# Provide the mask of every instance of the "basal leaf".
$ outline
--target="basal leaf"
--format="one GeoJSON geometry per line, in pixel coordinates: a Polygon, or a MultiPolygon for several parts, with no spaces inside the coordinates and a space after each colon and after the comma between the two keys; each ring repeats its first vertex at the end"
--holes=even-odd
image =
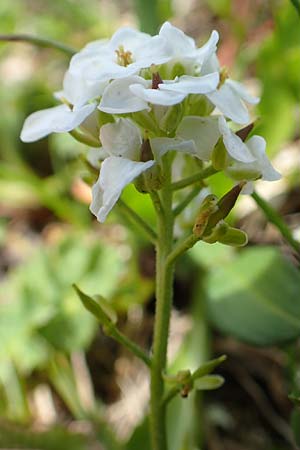
{"type": "Polygon", "coordinates": [[[223,332],[234,336],[249,343],[260,345],[271,345],[297,338],[300,334],[300,275],[297,269],[288,261],[287,262],[277,249],[265,247],[246,250],[239,256],[228,264],[211,271],[208,277],[208,309],[210,317],[215,326],[223,332]]]}

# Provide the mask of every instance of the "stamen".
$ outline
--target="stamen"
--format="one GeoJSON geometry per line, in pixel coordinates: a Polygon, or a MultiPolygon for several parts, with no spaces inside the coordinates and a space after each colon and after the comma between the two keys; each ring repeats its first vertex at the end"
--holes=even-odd
{"type": "Polygon", "coordinates": [[[121,66],[126,67],[130,64],[133,63],[132,52],[128,51],[125,51],[124,47],[121,44],[119,47],[115,52],[117,56],[117,64],[119,64],[121,66]]]}
{"type": "Polygon", "coordinates": [[[60,97],[59,100],[64,104],[69,107],[71,111],[73,111],[74,105],[69,102],[65,97],[60,97]]]}
{"type": "Polygon", "coordinates": [[[220,70],[220,80],[218,85],[217,88],[218,89],[224,84],[227,78],[229,78],[228,71],[227,67],[222,67],[220,70]]]}

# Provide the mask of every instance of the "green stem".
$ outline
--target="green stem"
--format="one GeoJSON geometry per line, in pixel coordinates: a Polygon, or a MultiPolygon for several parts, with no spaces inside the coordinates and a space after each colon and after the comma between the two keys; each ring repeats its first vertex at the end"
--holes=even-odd
{"type": "Polygon", "coordinates": [[[127,216],[133,222],[145,233],[151,242],[155,245],[157,241],[157,236],[155,232],[138,214],[123,201],[123,200],[119,199],[118,201],[118,205],[127,216]]]}
{"type": "Polygon", "coordinates": [[[168,266],[173,265],[178,257],[180,256],[195,245],[200,239],[199,237],[194,235],[193,233],[186,238],[179,242],[176,246],[168,256],[166,260],[166,265],[168,266]]]}
{"type": "Polygon", "coordinates": [[[161,190],[161,200],[163,209],[158,214],[158,241],[156,247],[156,306],[153,345],[153,351],[151,371],[151,398],[150,427],[152,443],[152,450],[167,450],[166,419],[166,408],[162,403],[162,399],[164,395],[164,381],[162,375],[166,368],[167,358],[167,349],[172,298],[173,277],[174,267],[172,264],[167,265],[166,261],[172,248],[173,234],[172,193],[170,189],[170,184],[171,172],[169,164],[165,164],[165,172],[167,175],[166,187],[161,190]]]}
{"type": "Polygon", "coordinates": [[[39,46],[40,47],[49,48],[53,48],[61,51],[70,56],[73,56],[76,52],[76,50],[57,41],[51,40],[52,39],[40,38],[40,37],[23,34],[15,34],[1,35],[0,33],[0,41],[13,42],[24,42],[39,46]]]}
{"type": "Polygon", "coordinates": [[[190,192],[189,193],[174,209],[173,212],[174,217],[175,217],[181,213],[197,195],[200,191],[201,189],[200,187],[196,187],[190,192]]]}
{"type": "Polygon", "coordinates": [[[114,326],[113,325],[108,327],[107,326],[103,327],[104,329],[105,334],[112,338],[128,349],[136,356],[140,359],[149,367],[151,367],[151,358],[136,344],[128,338],[122,333],[114,326]]]}
{"type": "Polygon", "coordinates": [[[275,209],[258,194],[255,192],[253,192],[252,196],[255,201],[264,213],[268,220],[275,225],[282,235],[294,250],[298,253],[300,253],[300,243],[295,240],[290,230],[287,225],[275,209]]]}
{"type": "Polygon", "coordinates": [[[171,189],[173,190],[177,190],[182,189],[190,185],[200,181],[213,175],[217,173],[218,171],[213,166],[209,166],[207,167],[201,171],[191,176],[174,183],[171,184],[171,189]]]}
{"type": "Polygon", "coordinates": [[[159,195],[158,192],[154,191],[153,191],[149,193],[154,207],[156,211],[158,217],[162,216],[164,213],[164,207],[161,200],[159,195]]]}

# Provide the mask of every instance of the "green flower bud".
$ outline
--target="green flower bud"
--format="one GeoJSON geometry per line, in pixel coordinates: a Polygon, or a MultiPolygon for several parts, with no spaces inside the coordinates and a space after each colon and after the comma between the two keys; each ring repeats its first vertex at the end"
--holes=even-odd
{"type": "Polygon", "coordinates": [[[242,182],[235,186],[220,199],[217,204],[218,207],[214,213],[210,216],[205,235],[206,234],[210,234],[212,229],[222,220],[227,217],[230,212],[233,208],[240,193],[242,189],[246,182],[242,182]]]}
{"type": "Polygon", "coordinates": [[[229,227],[226,233],[218,239],[219,242],[223,244],[235,247],[239,247],[247,245],[248,241],[248,237],[246,233],[242,230],[231,227],[229,227]]]}
{"type": "Polygon", "coordinates": [[[220,239],[224,236],[225,236],[229,228],[229,225],[222,220],[213,228],[210,234],[203,236],[202,240],[206,242],[206,243],[210,243],[212,244],[218,241],[220,242],[220,239]]]}
{"type": "Polygon", "coordinates": [[[216,212],[217,208],[217,204],[218,198],[214,195],[211,194],[206,197],[202,203],[197,217],[193,228],[193,234],[197,237],[201,238],[206,228],[210,218],[213,213],[216,212]]]}
{"type": "Polygon", "coordinates": [[[223,377],[219,375],[207,375],[202,377],[195,381],[195,389],[200,390],[212,390],[216,389],[220,387],[224,384],[224,380],[225,381],[223,377]]]}

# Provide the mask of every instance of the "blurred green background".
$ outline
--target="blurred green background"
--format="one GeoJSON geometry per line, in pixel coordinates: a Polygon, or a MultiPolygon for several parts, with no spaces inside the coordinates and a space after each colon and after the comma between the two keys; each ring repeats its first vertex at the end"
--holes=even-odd
{"type": "MultiPolygon", "coordinates": [[[[79,156],[88,150],[68,135],[52,135],[33,144],[25,144],[18,140],[22,124],[27,114],[56,104],[52,93],[60,89],[63,75],[70,61],[64,53],[27,44],[0,42],[0,311],[0,448],[69,449],[147,450],[147,428],[143,420],[147,404],[147,376],[139,363],[101,332],[91,316],[84,310],[71,287],[75,281],[86,293],[105,295],[118,313],[120,329],[146,348],[150,347],[154,305],[154,250],[117,208],[103,226],[95,223],[88,210],[90,191],[84,182],[87,172],[79,156]]],[[[242,199],[232,220],[248,232],[251,247],[238,251],[219,245],[199,245],[178,263],[171,334],[172,370],[196,366],[214,354],[228,353],[229,359],[220,370],[228,381],[222,389],[206,396],[175,401],[169,412],[171,450],[208,449],[274,450],[296,448],[295,439],[300,439],[300,412],[287,395],[291,394],[297,399],[300,393],[300,286],[299,261],[275,228],[268,224],[251,199],[242,199]]],[[[219,59],[229,70],[233,79],[244,80],[251,91],[262,96],[255,113],[257,132],[264,136],[268,144],[268,154],[285,177],[271,186],[259,184],[258,189],[282,214],[296,237],[300,235],[300,24],[298,1],[284,0],[164,0],[148,1],[0,0],[0,33],[27,33],[60,41],[78,49],[91,40],[108,37],[121,26],[129,25],[154,34],[165,20],[170,20],[202,44],[214,28],[220,32],[219,59]]],[[[128,187],[123,198],[150,223],[154,223],[154,215],[148,198],[128,187]]],[[[219,174],[214,180],[216,193],[222,194],[231,184],[219,174]]]]}

